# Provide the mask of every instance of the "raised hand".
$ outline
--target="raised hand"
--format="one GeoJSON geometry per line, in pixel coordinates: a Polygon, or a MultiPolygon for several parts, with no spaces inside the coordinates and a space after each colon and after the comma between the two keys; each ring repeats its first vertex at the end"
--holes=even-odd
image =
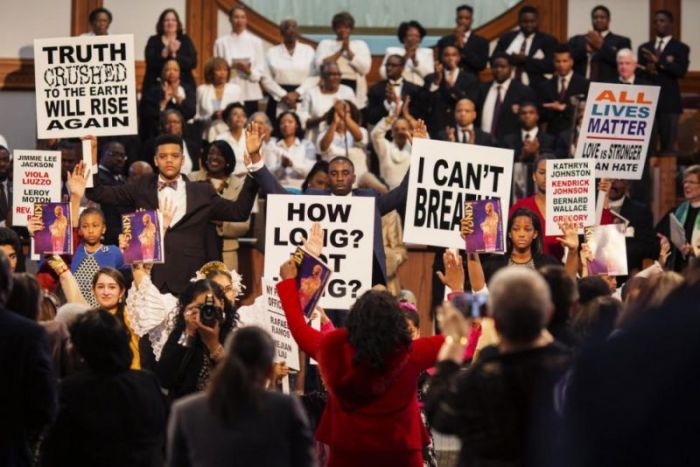
{"type": "Polygon", "coordinates": [[[313,223],[309,232],[308,237],[304,244],[304,248],[306,251],[314,256],[319,257],[322,251],[324,238],[324,232],[321,226],[318,222],[313,223]]]}
{"type": "Polygon", "coordinates": [[[427,127],[425,123],[422,119],[417,119],[414,124],[412,130],[411,139],[410,137],[412,143],[413,138],[419,138],[428,139],[428,134],[427,127]]]}
{"type": "Polygon", "coordinates": [[[167,230],[170,226],[176,210],[175,206],[172,200],[166,197],[161,204],[160,209],[163,219],[163,231],[167,230]]]}
{"type": "Polygon", "coordinates": [[[263,130],[260,124],[252,121],[245,130],[246,142],[246,154],[250,157],[251,163],[256,163],[261,160],[260,150],[263,143],[263,130]]]}
{"type": "Polygon", "coordinates": [[[70,170],[67,174],[67,178],[66,183],[71,194],[71,196],[82,199],[85,193],[88,178],[90,174],[90,169],[85,167],[83,161],[79,161],[71,174],[70,170]]]}
{"type": "Polygon", "coordinates": [[[41,217],[37,217],[33,216],[29,216],[27,228],[29,232],[30,236],[34,236],[36,232],[41,230],[45,227],[41,217]]]}
{"type": "Polygon", "coordinates": [[[578,231],[577,227],[575,223],[568,220],[560,223],[558,225],[564,236],[556,238],[561,245],[570,250],[574,251],[579,248],[579,240],[578,231]]]}
{"type": "Polygon", "coordinates": [[[662,234],[657,233],[657,237],[659,238],[660,250],[658,261],[663,266],[665,265],[671,253],[671,244],[668,238],[662,234]]]}
{"type": "Polygon", "coordinates": [[[286,261],[280,266],[280,276],[282,280],[293,278],[297,277],[297,268],[292,258],[291,258],[286,261]]]}
{"type": "Polygon", "coordinates": [[[465,274],[462,262],[459,254],[448,249],[443,253],[443,259],[445,271],[437,271],[436,273],[443,284],[449,287],[453,291],[463,291],[465,274]]]}
{"type": "Polygon", "coordinates": [[[445,128],[447,139],[450,142],[456,142],[456,132],[454,127],[449,126],[445,128]]]}

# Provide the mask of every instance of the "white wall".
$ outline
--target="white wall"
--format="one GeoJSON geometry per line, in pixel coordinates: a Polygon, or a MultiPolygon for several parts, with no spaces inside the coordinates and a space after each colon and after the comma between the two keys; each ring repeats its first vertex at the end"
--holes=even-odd
{"type": "MultiPolygon", "coordinates": [[[[696,0],[682,0],[681,5],[682,18],[680,18],[681,24],[681,31],[682,41],[690,46],[690,70],[700,70],[700,29],[698,26],[698,18],[700,18],[700,1],[696,0]]],[[[675,20],[680,21],[677,17],[675,20]]]]}
{"type": "Polygon", "coordinates": [[[649,40],[649,6],[647,0],[608,0],[604,2],[597,0],[569,0],[568,7],[568,33],[570,37],[577,34],[582,34],[592,29],[590,15],[592,8],[601,3],[606,5],[611,12],[610,30],[614,33],[631,38],[633,50],[637,50],[638,46],[649,40]]]}
{"type": "Polygon", "coordinates": [[[104,0],[103,5],[112,12],[114,18],[109,32],[116,34],[134,34],[134,44],[137,60],[143,60],[145,48],[148,38],[156,33],[156,23],[161,12],[167,8],[172,8],[176,10],[186,30],[186,0],[104,0]]]}
{"type": "Polygon", "coordinates": [[[33,42],[34,38],[51,37],[64,37],[70,35],[71,13],[71,0],[1,0],[0,5],[0,31],[2,31],[2,40],[0,40],[0,58],[33,58],[33,42]]]}
{"type": "Polygon", "coordinates": [[[11,150],[18,149],[34,149],[36,140],[36,122],[35,93],[32,91],[0,91],[0,132],[6,139],[11,150]]]}

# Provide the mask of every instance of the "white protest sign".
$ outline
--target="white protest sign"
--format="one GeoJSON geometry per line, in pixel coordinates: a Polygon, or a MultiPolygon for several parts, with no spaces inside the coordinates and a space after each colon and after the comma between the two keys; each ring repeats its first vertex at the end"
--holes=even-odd
{"type": "Polygon", "coordinates": [[[299,350],[298,345],[292,336],[287,324],[287,320],[276,288],[276,282],[262,277],[262,286],[264,301],[264,310],[267,321],[267,326],[263,326],[266,330],[270,332],[275,343],[276,351],[276,356],[275,361],[284,362],[291,369],[300,371],[299,350]]]}
{"type": "Polygon", "coordinates": [[[572,222],[576,224],[579,234],[583,234],[584,227],[597,224],[595,204],[595,160],[583,160],[567,159],[565,160],[546,160],[546,215],[545,224],[546,228],[545,235],[549,236],[562,235],[558,225],[562,222],[572,222]]]}
{"type": "Polygon", "coordinates": [[[108,35],[104,36],[86,36],[62,38],[34,39],[34,52],[35,80],[38,139],[77,137],[89,134],[99,136],[137,134],[138,130],[133,39],[133,35],[108,35]]]}
{"type": "Polygon", "coordinates": [[[267,199],[266,231],[264,277],[278,279],[280,264],[292,255],[297,247],[302,245],[312,224],[318,221],[324,230],[324,246],[320,258],[332,271],[326,290],[320,299],[319,306],[330,309],[348,309],[358,296],[372,287],[372,280],[375,202],[373,197],[345,196],[270,195],[267,199]]]}
{"type": "Polygon", "coordinates": [[[15,150],[13,157],[13,205],[12,222],[14,226],[27,226],[29,217],[33,214],[35,202],[61,202],[61,151],[15,150]]]}
{"type": "MultiPolygon", "coordinates": [[[[412,148],[404,236],[404,242],[452,248],[465,249],[465,243],[460,234],[460,222],[463,215],[464,202],[475,197],[478,199],[499,197],[503,213],[507,213],[509,208],[513,165],[513,150],[422,139],[415,139],[412,148]]],[[[503,232],[506,232],[507,216],[502,215],[503,232]]]]}
{"type": "Polygon", "coordinates": [[[645,86],[592,82],[589,88],[587,101],[574,158],[588,158],[596,160],[596,176],[604,178],[631,179],[641,179],[650,141],[660,88],[656,86],[645,86]]]}

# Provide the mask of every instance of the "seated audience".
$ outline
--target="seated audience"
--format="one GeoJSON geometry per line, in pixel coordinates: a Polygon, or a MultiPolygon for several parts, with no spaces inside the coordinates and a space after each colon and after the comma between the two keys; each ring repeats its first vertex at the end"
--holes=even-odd
{"type": "Polygon", "coordinates": [[[321,126],[317,142],[317,150],[323,159],[329,161],[338,156],[343,156],[352,160],[356,168],[355,173],[359,179],[367,170],[367,156],[366,149],[369,142],[369,137],[366,129],[361,126],[361,116],[359,110],[349,101],[338,101],[326,115],[325,124],[321,126]]]}
{"type": "Polygon", "coordinates": [[[638,75],[638,65],[636,57],[631,49],[620,49],[617,54],[617,68],[618,74],[616,82],[618,84],[652,85],[655,84],[644,76],[638,75]]]}
{"type": "Polygon", "coordinates": [[[230,80],[231,71],[225,59],[218,57],[214,57],[205,63],[204,72],[205,83],[197,87],[197,108],[195,118],[202,130],[202,139],[212,141],[220,134],[225,132],[227,127],[222,114],[229,104],[242,101],[241,88],[230,80]]]}
{"type": "Polygon", "coordinates": [[[270,147],[265,159],[265,164],[285,188],[300,189],[304,180],[316,162],[316,149],[312,142],[304,138],[304,132],[298,115],[291,111],[283,111],[277,118],[275,128],[273,133],[277,139],[270,147]]]}
{"type": "Polygon", "coordinates": [[[246,149],[246,138],[245,129],[247,117],[245,106],[240,103],[234,103],[228,105],[223,112],[223,118],[228,126],[228,131],[220,134],[216,139],[218,141],[223,141],[227,143],[233,151],[236,162],[234,165],[234,175],[238,175],[242,176],[246,174],[244,156],[246,149]]]}
{"type": "Polygon", "coordinates": [[[146,65],[146,70],[142,86],[144,91],[156,86],[159,78],[164,79],[162,71],[168,61],[175,60],[180,71],[182,83],[190,88],[195,88],[195,83],[192,71],[197,65],[197,53],[193,43],[189,36],[184,32],[182,23],[176,10],[171,7],[162,12],[156,25],[156,34],[149,37],[144,53],[146,65]]]}
{"type": "Polygon", "coordinates": [[[159,137],[166,135],[177,137],[182,139],[183,145],[183,164],[181,172],[186,175],[199,168],[201,145],[200,139],[196,137],[190,137],[185,134],[186,123],[182,113],[176,109],[167,109],[159,115],[158,132],[155,136],[144,143],[141,156],[141,160],[148,162],[153,167],[155,167],[154,156],[156,152],[156,143],[159,137]]]}
{"type": "Polygon", "coordinates": [[[462,98],[455,104],[454,113],[455,126],[448,126],[438,134],[438,139],[466,144],[473,144],[487,146],[495,146],[495,142],[492,136],[474,125],[477,115],[475,108],[474,102],[468,98],[462,98]]]}
{"type": "Polygon", "coordinates": [[[422,86],[427,75],[434,72],[434,61],[433,50],[430,48],[420,47],[421,42],[428,32],[425,29],[418,21],[413,20],[400,23],[397,33],[398,40],[404,47],[387,47],[384,58],[380,67],[380,76],[386,80],[390,70],[386,68],[386,64],[389,58],[393,55],[398,55],[404,57],[404,67],[401,76],[406,80],[418,86],[422,86]]]}
{"type": "Polygon", "coordinates": [[[320,70],[322,64],[331,62],[336,63],[341,74],[341,83],[351,88],[356,95],[357,108],[364,109],[367,102],[367,85],[366,76],[369,72],[372,64],[370,51],[367,43],[361,40],[352,40],[350,36],[355,25],[355,18],[348,11],[335,14],[332,20],[332,26],[336,39],[324,39],[317,45],[315,59],[316,66],[320,70]]]}
{"type": "Polygon", "coordinates": [[[70,465],[133,466],[155,467],[162,464],[162,447],[167,415],[167,408],[156,378],[148,372],[130,370],[132,355],[129,333],[117,317],[104,310],[91,310],[79,316],[70,328],[72,343],[88,368],[61,381],[58,416],[42,445],[42,465],[49,467],[70,465]]]}
{"type": "Polygon", "coordinates": [[[316,465],[313,447],[313,438],[303,407],[297,398],[265,390],[274,372],[273,363],[276,353],[275,344],[269,334],[257,327],[247,327],[235,331],[226,342],[226,349],[206,391],[181,399],[174,404],[168,427],[167,459],[169,465],[216,465],[226,458],[228,465],[239,466],[261,465],[265,466],[312,467],[316,465]]]}
{"type": "Polygon", "coordinates": [[[388,78],[376,82],[368,91],[368,104],[364,112],[365,118],[368,124],[375,125],[384,117],[394,112],[395,108],[400,108],[406,103],[410,108],[411,113],[417,118],[422,118],[423,97],[422,88],[402,76],[405,65],[405,57],[396,54],[386,58],[383,67],[387,71],[383,74],[388,78]]]}

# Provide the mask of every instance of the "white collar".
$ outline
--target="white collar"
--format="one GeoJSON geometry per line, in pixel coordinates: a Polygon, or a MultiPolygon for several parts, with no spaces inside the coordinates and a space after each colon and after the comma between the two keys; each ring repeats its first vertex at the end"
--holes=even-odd
{"type": "Polygon", "coordinates": [[[402,85],[403,83],[403,77],[399,77],[397,80],[393,81],[391,79],[387,78],[387,80],[390,84],[395,85],[402,85]]]}
{"type": "Polygon", "coordinates": [[[618,77],[621,82],[625,84],[634,84],[635,80],[635,75],[633,74],[629,79],[625,79],[620,76],[618,77]]]}
{"type": "Polygon", "coordinates": [[[521,129],[521,135],[523,140],[525,137],[525,135],[529,135],[531,139],[535,139],[538,134],[538,127],[536,126],[530,130],[521,129]]]}
{"type": "Polygon", "coordinates": [[[563,76],[556,75],[556,77],[558,82],[557,84],[561,83],[560,82],[563,77],[566,81],[567,85],[570,84],[571,79],[574,73],[572,68],[568,74],[562,77],[563,76]]]}
{"type": "Polygon", "coordinates": [[[609,200],[609,207],[612,208],[621,208],[625,200],[626,196],[627,195],[623,195],[620,199],[616,200],[609,200]]]}
{"type": "MultiPolygon", "coordinates": [[[[511,80],[511,78],[507,78],[506,80],[501,83],[500,84],[502,91],[507,91],[507,90],[509,87],[511,80]]],[[[492,88],[495,89],[495,88],[500,85],[494,80],[492,84],[492,88]]]]}
{"type": "Polygon", "coordinates": [[[605,38],[609,33],[610,35],[610,31],[608,30],[604,31],[598,33],[602,36],[601,37],[605,38]]]}
{"type": "Polygon", "coordinates": [[[283,148],[293,148],[299,146],[301,143],[298,137],[295,137],[295,139],[292,145],[293,146],[287,146],[283,138],[278,139],[275,143],[275,145],[276,145],[283,148]]]}
{"type": "Polygon", "coordinates": [[[656,41],[654,42],[658,43],[660,39],[661,40],[663,45],[669,42],[672,37],[673,36],[669,35],[663,37],[657,36],[656,37],[656,41]]]}
{"type": "Polygon", "coordinates": [[[474,127],[473,123],[464,128],[458,126],[457,129],[462,132],[471,131],[473,135],[474,131],[474,127]]]}

